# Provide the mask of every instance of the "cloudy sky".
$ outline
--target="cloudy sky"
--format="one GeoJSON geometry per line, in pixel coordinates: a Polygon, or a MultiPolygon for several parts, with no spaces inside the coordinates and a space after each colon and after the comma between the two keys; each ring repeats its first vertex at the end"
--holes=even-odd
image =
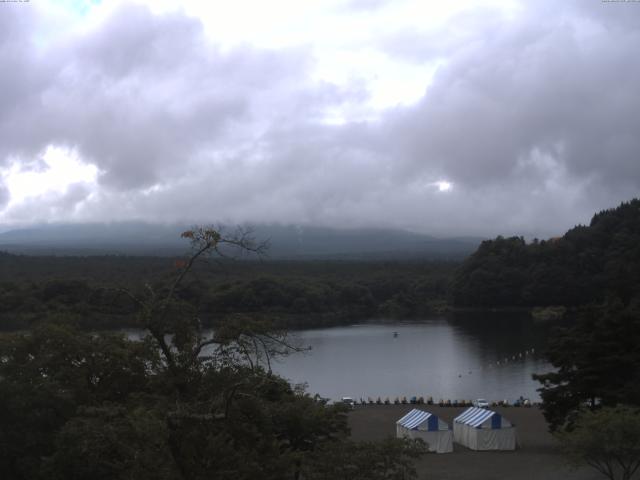
{"type": "Polygon", "coordinates": [[[588,222],[593,212],[640,195],[640,2],[583,1],[270,0],[196,1],[35,1],[0,2],[0,225],[5,227],[32,223],[137,220],[156,222],[276,222],[344,227],[367,226],[400,228],[438,235],[555,235],[578,223],[588,222]]]}

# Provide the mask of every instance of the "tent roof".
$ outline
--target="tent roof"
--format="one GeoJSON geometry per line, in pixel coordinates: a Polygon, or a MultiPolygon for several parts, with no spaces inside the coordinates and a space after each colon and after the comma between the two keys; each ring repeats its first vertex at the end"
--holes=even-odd
{"type": "Polygon", "coordinates": [[[396,422],[398,424],[406,428],[411,429],[417,428],[420,425],[429,419],[432,415],[431,413],[416,409],[412,409],[411,411],[396,422]]]}
{"type": "Polygon", "coordinates": [[[474,427],[477,427],[481,425],[488,419],[498,413],[487,409],[475,407],[470,407],[457,417],[453,421],[457,423],[460,423],[474,427]]]}

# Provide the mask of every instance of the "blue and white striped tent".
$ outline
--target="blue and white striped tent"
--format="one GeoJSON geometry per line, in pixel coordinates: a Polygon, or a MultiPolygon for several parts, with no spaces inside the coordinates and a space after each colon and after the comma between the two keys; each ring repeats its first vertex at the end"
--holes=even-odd
{"type": "Polygon", "coordinates": [[[515,426],[500,414],[494,411],[482,408],[472,407],[466,410],[454,419],[454,440],[459,443],[473,450],[514,450],[516,446],[516,433],[515,426]]]}
{"type": "Polygon", "coordinates": [[[421,438],[428,446],[429,451],[440,453],[447,453],[453,451],[453,439],[452,432],[448,424],[432,413],[416,409],[412,410],[396,422],[397,438],[407,437],[414,439],[421,438]]]}

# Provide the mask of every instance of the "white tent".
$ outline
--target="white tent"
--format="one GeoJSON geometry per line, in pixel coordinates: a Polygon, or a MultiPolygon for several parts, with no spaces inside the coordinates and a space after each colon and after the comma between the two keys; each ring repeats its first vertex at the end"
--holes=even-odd
{"type": "Polygon", "coordinates": [[[436,416],[428,412],[416,409],[415,408],[396,422],[397,438],[405,437],[413,439],[421,439],[428,444],[428,450],[433,452],[442,453],[453,452],[453,439],[452,432],[447,423],[441,420],[436,416]]]}
{"type": "Polygon", "coordinates": [[[515,450],[516,446],[516,428],[509,421],[496,412],[483,408],[471,407],[466,410],[460,415],[454,419],[454,440],[458,443],[463,445],[473,450],[515,450]]]}

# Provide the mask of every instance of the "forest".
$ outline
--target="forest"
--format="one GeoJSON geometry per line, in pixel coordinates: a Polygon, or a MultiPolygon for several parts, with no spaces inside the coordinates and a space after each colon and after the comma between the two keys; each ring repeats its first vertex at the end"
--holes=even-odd
{"type": "MultiPolygon", "coordinates": [[[[267,318],[286,328],[330,326],[369,318],[407,318],[442,312],[452,308],[533,307],[555,305],[578,307],[603,301],[611,295],[627,303],[640,292],[640,200],[634,199],[615,208],[596,213],[588,226],[576,226],[561,237],[527,242],[521,237],[501,238],[482,242],[478,250],[461,263],[449,260],[380,260],[376,261],[304,260],[272,260],[255,256],[238,260],[223,258],[196,265],[175,295],[197,312],[205,325],[215,325],[231,314],[245,314],[267,318]]],[[[182,257],[76,256],[32,256],[0,253],[0,330],[17,330],[32,327],[44,314],[72,317],[78,326],[85,329],[111,329],[134,325],[135,305],[120,289],[143,290],[146,284],[161,285],[181,267],[182,257]]]]}
{"type": "Polygon", "coordinates": [[[595,214],[588,226],[576,226],[560,237],[547,240],[534,240],[528,243],[522,237],[498,238],[483,242],[475,253],[468,257],[456,271],[450,290],[450,300],[455,306],[476,307],[527,307],[557,305],[575,307],[604,301],[609,296],[617,297],[627,304],[634,297],[640,295],[640,199],[634,199],[613,209],[605,210],[595,214]]]}
{"type": "MultiPolygon", "coordinates": [[[[455,273],[449,292],[450,301],[457,306],[484,308],[562,306],[571,308],[570,323],[554,330],[550,336],[546,357],[554,368],[549,372],[533,376],[539,381],[543,412],[551,430],[556,431],[564,445],[579,445],[579,456],[584,462],[586,443],[580,429],[592,420],[584,411],[601,412],[606,421],[623,418],[614,410],[622,405],[632,406],[630,417],[637,421],[637,408],[640,404],[640,354],[637,346],[640,342],[640,200],[634,199],[613,209],[605,210],[595,214],[588,226],[576,226],[561,237],[528,243],[521,237],[502,238],[483,242],[475,253],[465,260],[455,273]]],[[[603,441],[614,444],[609,453],[603,453],[599,447],[589,450],[591,454],[609,460],[613,457],[622,458],[624,447],[616,443],[618,431],[603,441]]],[[[629,465],[640,465],[637,449],[629,455],[629,465]]],[[[635,431],[629,438],[639,439],[635,431]]]]}
{"type": "MultiPolygon", "coordinates": [[[[209,478],[236,480],[263,479],[323,480],[331,478],[382,479],[416,478],[411,459],[424,452],[424,444],[407,440],[357,443],[349,440],[345,405],[327,405],[271,372],[271,359],[298,349],[289,343],[286,331],[260,319],[236,316],[219,325],[213,333],[205,332],[192,305],[176,294],[198,259],[229,242],[251,251],[253,243],[245,238],[225,237],[215,230],[204,228],[182,234],[192,245],[191,254],[162,285],[160,281],[140,291],[123,287],[120,292],[132,301],[136,324],[146,333],[139,342],[113,332],[96,333],[78,329],[68,315],[43,313],[43,320],[26,332],[0,335],[0,471],[6,479],[142,479],[195,480],[209,478]]],[[[91,293],[81,281],[62,292],[43,289],[44,300],[63,296],[68,303],[91,293]]]]}
{"type": "Polygon", "coordinates": [[[360,442],[350,441],[345,406],[328,406],[298,386],[292,386],[271,371],[271,360],[300,348],[289,343],[287,329],[337,324],[364,318],[420,315],[456,306],[475,307],[554,305],[581,306],[571,325],[554,333],[547,356],[556,370],[538,376],[544,414],[552,430],[570,435],[586,407],[640,406],[637,345],[640,340],[639,251],[640,202],[635,200],[595,215],[589,226],[578,226],[557,239],[527,243],[520,237],[487,241],[462,264],[443,262],[249,261],[207,256],[226,242],[258,254],[252,238],[228,236],[204,227],[182,234],[192,247],[184,258],[98,256],[94,257],[31,257],[5,253],[0,255],[0,317],[3,329],[15,332],[0,334],[0,470],[10,479],[158,478],[173,479],[227,478],[232,479],[415,479],[414,458],[424,453],[424,445],[410,441],[360,442]],[[139,342],[112,330],[129,325],[146,332],[139,342]]]}
{"type": "MultiPolygon", "coordinates": [[[[433,313],[445,305],[448,285],[457,263],[442,261],[309,261],[261,260],[255,258],[248,260],[223,259],[194,266],[192,275],[181,284],[175,295],[196,310],[205,325],[214,325],[230,314],[247,314],[262,316],[289,328],[333,325],[371,317],[409,317],[433,313]]],[[[29,328],[45,314],[72,316],[80,327],[87,329],[108,329],[134,325],[135,306],[129,297],[122,294],[121,288],[143,291],[145,283],[161,285],[177,271],[184,260],[180,258],[104,256],[90,257],[35,257],[2,253],[0,257],[0,329],[9,330],[29,328]]]]}

